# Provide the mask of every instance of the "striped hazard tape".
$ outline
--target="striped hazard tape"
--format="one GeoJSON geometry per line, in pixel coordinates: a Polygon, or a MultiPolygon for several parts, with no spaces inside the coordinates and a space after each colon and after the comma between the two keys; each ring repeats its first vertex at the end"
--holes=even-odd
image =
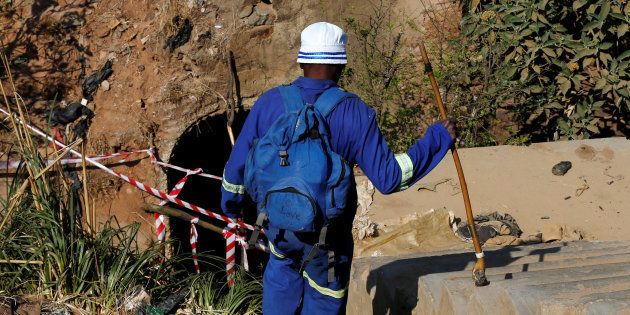
{"type": "Polygon", "coordinates": [[[243,265],[245,270],[249,271],[249,267],[247,255],[247,249],[249,249],[247,242],[244,236],[239,233],[235,225],[228,224],[223,231],[223,236],[226,241],[226,273],[229,287],[233,286],[235,278],[236,252],[236,248],[237,244],[240,245],[242,252],[241,257],[243,265]]]}
{"type": "MultiPolygon", "coordinates": [[[[158,241],[161,242],[165,240],[166,229],[165,222],[165,216],[161,214],[156,213],[154,214],[155,220],[155,225],[157,237],[158,241]]],[[[169,195],[173,197],[177,197],[182,190],[187,180],[189,175],[193,175],[201,172],[201,168],[197,168],[197,169],[189,171],[186,174],[182,179],[180,179],[169,193],[169,195]]],[[[168,204],[168,201],[162,200],[159,204],[160,206],[164,206],[168,204]]]]}
{"type": "MultiPolygon", "coordinates": [[[[226,258],[230,257],[225,270],[228,271],[228,282],[231,286],[234,280],[235,254],[236,242],[243,248],[244,263],[247,267],[246,253],[247,245],[243,236],[239,235],[235,232],[237,227],[250,230],[254,230],[254,226],[246,223],[208,210],[177,198],[175,192],[171,191],[172,195],[168,194],[134,179],[124,174],[115,171],[98,162],[96,158],[89,157],[85,157],[86,161],[109,174],[119,178],[129,183],[137,188],[163,200],[163,202],[170,202],[204,215],[227,223],[226,231],[224,229],[224,237],[230,241],[226,241],[226,258]]],[[[14,116],[14,119],[25,126],[37,135],[46,139],[62,149],[66,149],[73,155],[80,159],[84,156],[77,151],[67,146],[39,129],[24,122],[19,118],[14,116]]],[[[161,162],[156,164],[177,169],[187,173],[185,177],[192,174],[199,175],[200,170],[189,170],[166,163],[161,162]]],[[[194,233],[195,250],[193,253],[196,260],[196,250],[197,234],[195,228],[194,233]]],[[[265,246],[259,242],[256,247],[265,251],[265,246]]],[[[12,115],[2,108],[0,108],[0,112],[4,113],[7,116],[12,115]]],[[[210,178],[221,179],[217,175],[210,178]]],[[[191,227],[191,236],[193,232],[193,227],[191,227]]],[[[191,237],[191,245],[192,245],[193,237],[191,237]]],[[[183,181],[185,183],[183,178],[178,184],[183,181]]]]}
{"type": "Polygon", "coordinates": [[[235,257],[236,237],[236,233],[231,229],[227,227],[223,231],[223,236],[226,240],[226,271],[228,282],[228,286],[231,287],[233,286],[235,277],[235,257]]]}
{"type": "MultiPolygon", "coordinates": [[[[129,157],[136,154],[145,153],[149,154],[151,149],[145,149],[143,150],[127,151],[123,151],[115,153],[109,154],[89,156],[89,158],[98,161],[109,159],[116,157],[122,157],[118,162],[120,163],[128,161],[129,157]]],[[[0,169],[15,169],[19,167],[24,161],[0,161],[0,169]]],[[[77,164],[82,163],[82,159],[62,159],[57,162],[63,165],[70,164],[77,164]]],[[[45,161],[45,165],[49,165],[55,161],[53,159],[45,161]]]]}
{"type": "MultiPolygon", "coordinates": [[[[93,159],[87,157],[84,159],[93,165],[109,174],[119,178],[152,195],[161,199],[171,202],[188,209],[227,223],[232,223],[248,230],[254,230],[254,226],[243,222],[243,221],[233,219],[226,216],[209,211],[203,208],[169,195],[159,190],[149,186],[143,183],[111,169],[93,159]]],[[[79,158],[83,157],[81,153],[67,146],[61,142],[56,140],[42,131],[24,122],[19,117],[14,117],[19,123],[24,125],[36,134],[58,145],[63,149],[67,149],[70,153],[79,158]]],[[[0,112],[4,113],[5,115],[10,116],[8,112],[2,108],[0,108],[0,112]]]]}
{"type": "Polygon", "coordinates": [[[198,217],[193,217],[191,221],[190,220],[191,225],[190,232],[190,242],[193,260],[193,262],[195,267],[196,273],[200,274],[200,269],[197,256],[197,248],[198,234],[196,228],[196,223],[198,223],[199,219],[198,217]]]}

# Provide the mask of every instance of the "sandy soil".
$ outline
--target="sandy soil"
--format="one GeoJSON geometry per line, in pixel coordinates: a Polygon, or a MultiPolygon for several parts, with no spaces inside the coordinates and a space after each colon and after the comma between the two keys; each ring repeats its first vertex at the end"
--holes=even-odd
{"type": "MultiPolygon", "coordinates": [[[[530,146],[502,146],[459,150],[468,185],[474,212],[479,213],[497,211],[511,214],[526,234],[533,234],[551,224],[566,225],[584,230],[588,236],[599,240],[630,240],[630,233],[626,232],[630,219],[629,203],[630,169],[630,141],[622,138],[605,139],[534,144],[530,146]],[[557,162],[572,161],[572,168],[563,176],[554,176],[550,170],[557,162]]],[[[430,209],[446,208],[455,212],[458,217],[465,218],[465,211],[453,162],[450,153],[431,173],[406,191],[386,196],[377,192],[369,211],[371,219],[387,230],[394,225],[404,224],[405,218],[414,213],[422,214],[430,209]],[[436,186],[436,191],[418,188],[424,185],[430,186],[446,179],[452,179],[436,186]]]]}

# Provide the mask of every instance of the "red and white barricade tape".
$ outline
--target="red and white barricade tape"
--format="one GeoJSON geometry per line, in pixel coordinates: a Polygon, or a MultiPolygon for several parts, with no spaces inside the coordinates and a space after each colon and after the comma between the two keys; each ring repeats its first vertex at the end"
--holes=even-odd
{"type": "MultiPolygon", "coordinates": [[[[95,158],[85,156],[85,160],[100,169],[131,184],[141,190],[161,199],[166,202],[171,202],[188,209],[222,221],[229,225],[224,229],[224,237],[229,240],[226,243],[226,257],[227,263],[226,270],[228,273],[228,283],[231,287],[234,281],[235,259],[235,253],[236,241],[243,247],[243,258],[246,269],[248,269],[246,255],[247,244],[244,238],[236,233],[236,226],[254,231],[254,226],[243,222],[239,220],[235,220],[226,216],[209,211],[203,208],[177,198],[120,173],[113,170],[98,162],[95,158]]],[[[14,117],[17,121],[25,126],[36,134],[52,142],[62,149],[68,149],[69,152],[80,159],[84,156],[81,153],[69,147],[42,131],[24,122],[19,117],[14,117]]],[[[189,170],[155,160],[156,164],[181,170],[187,172],[195,172],[189,170]]],[[[11,115],[1,107],[0,111],[9,117],[11,115]]],[[[197,233],[195,228],[195,248],[196,246],[197,233]]],[[[217,175],[209,178],[221,179],[217,175]]],[[[263,250],[265,245],[260,244],[263,250]]],[[[194,254],[196,259],[196,247],[194,254]]]]}
{"type": "Polygon", "coordinates": [[[191,223],[190,234],[190,242],[193,260],[193,262],[195,266],[196,273],[200,274],[200,269],[197,256],[197,249],[198,234],[196,228],[196,223],[198,223],[199,219],[198,217],[193,217],[190,222],[191,223]]]}
{"type": "MultiPolygon", "coordinates": [[[[163,214],[154,213],[155,220],[155,225],[157,237],[158,241],[160,242],[164,241],[166,232],[165,222],[165,218],[163,214]]],[[[185,176],[177,182],[177,183],[169,193],[169,195],[173,197],[177,197],[182,190],[187,180],[189,175],[193,175],[201,172],[201,168],[197,168],[197,169],[187,172],[185,176]]],[[[165,206],[169,201],[163,200],[158,204],[161,206],[165,206]]]]}
{"type": "Polygon", "coordinates": [[[223,235],[226,240],[226,271],[228,282],[228,286],[231,287],[233,286],[235,276],[234,271],[235,273],[235,260],[236,234],[230,229],[226,227],[223,231],[223,235]]]}
{"type": "MultiPolygon", "coordinates": [[[[122,157],[118,162],[120,163],[127,162],[130,156],[143,153],[147,154],[150,158],[152,163],[164,167],[190,174],[194,173],[195,175],[221,181],[223,177],[205,173],[201,169],[200,171],[192,170],[181,167],[157,160],[153,148],[149,149],[146,149],[130,151],[124,151],[108,154],[97,155],[86,157],[95,161],[99,161],[117,157],[122,157]]],[[[0,161],[0,169],[16,169],[24,161],[0,161]]],[[[82,159],[62,159],[57,162],[63,164],[77,164],[82,163],[82,159]]],[[[46,160],[46,165],[50,164],[55,160],[46,160]]],[[[60,142],[57,138],[56,140],[60,142]]]]}
{"type": "MultiPolygon", "coordinates": [[[[226,216],[209,211],[203,208],[169,195],[159,190],[149,186],[143,183],[111,169],[93,159],[86,157],[85,159],[93,165],[102,170],[129,183],[146,192],[154,196],[173,203],[191,210],[219,220],[228,223],[232,223],[249,230],[254,230],[254,226],[241,221],[235,220],[226,216]]],[[[38,135],[45,138],[49,141],[53,142],[57,145],[64,149],[68,148],[70,153],[81,159],[82,154],[75,150],[67,147],[66,145],[56,140],[42,131],[24,122],[19,117],[14,117],[18,122],[24,125],[38,135]]],[[[10,115],[7,111],[0,107],[0,112],[1,112],[8,116],[10,115]]]]}
{"type": "Polygon", "coordinates": [[[165,239],[166,235],[165,216],[161,214],[157,213],[154,213],[155,223],[155,225],[157,237],[158,242],[163,242],[165,239]]]}
{"type": "Polygon", "coordinates": [[[223,229],[223,236],[226,240],[226,271],[228,282],[228,286],[231,287],[233,286],[235,278],[236,252],[236,244],[240,245],[242,251],[242,255],[241,257],[245,270],[249,271],[249,266],[248,262],[247,253],[248,245],[244,236],[239,234],[237,230],[235,225],[229,224],[223,229]]]}
{"type": "MultiPolygon", "coordinates": [[[[143,149],[145,150],[128,151],[123,151],[115,153],[102,155],[89,156],[89,158],[98,161],[104,160],[116,157],[122,156],[122,159],[118,160],[119,163],[126,162],[129,158],[132,155],[141,153],[145,153],[149,154],[150,149],[143,149]]],[[[0,169],[15,169],[19,167],[19,165],[23,163],[23,161],[0,161],[0,169]]],[[[82,163],[82,159],[62,159],[57,162],[64,165],[69,164],[77,164],[82,163]]],[[[55,160],[48,160],[44,163],[49,166],[55,160]]]]}

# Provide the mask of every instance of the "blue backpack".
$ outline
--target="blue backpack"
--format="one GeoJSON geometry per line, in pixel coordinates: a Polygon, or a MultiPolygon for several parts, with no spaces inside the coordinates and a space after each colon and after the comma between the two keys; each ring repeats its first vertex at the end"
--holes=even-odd
{"type": "Polygon", "coordinates": [[[286,112],[280,116],[268,130],[264,136],[255,142],[249,152],[245,167],[245,186],[248,193],[257,204],[259,214],[266,214],[270,227],[298,232],[316,232],[333,220],[340,216],[346,205],[347,196],[351,181],[351,168],[340,155],[331,150],[329,129],[325,117],[344,99],[353,95],[335,87],[327,90],[319,97],[314,105],[304,103],[298,88],[293,85],[278,86],[286,112]]]}
{"type": "MultiPolygon", "coordinates": [[[[341,101],[353,95],[334,86],[321,94],[314,105],[304,103],[298,87],[292,85],[278,86],[286,112],[278,118],[262,138],[256,140],[249,152],[245,167],[245,187],[248,193],[258,205],[258,219],[256,224],[259,228],[266,220],[270,227],[297,232],[320,232],[320,240],[314,249],[324,246],[326,230],[329,223],[339,217],[345,208],[348,192],[351,187],[351,169],[346,161],[331,149],[329,128],[325,118],[341,101]]],[[[255,242],[260,231],[255,230],[250,241],[255,242]]]]}

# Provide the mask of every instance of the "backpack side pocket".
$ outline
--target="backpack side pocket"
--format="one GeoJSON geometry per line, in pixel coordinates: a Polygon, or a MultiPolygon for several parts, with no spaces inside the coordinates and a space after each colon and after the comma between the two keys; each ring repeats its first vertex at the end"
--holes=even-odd
{"type": "Polygon", "coordinates": [[[331,177],[329,178],[327,194],[327,203],[326,216],[328,220],[333,220],[340,216],[346,207],[347,200],[351,182],[350,177],[352,174],[350,167],[341,156],[333,152],[331,153],[332,167],[331,177]]]}

